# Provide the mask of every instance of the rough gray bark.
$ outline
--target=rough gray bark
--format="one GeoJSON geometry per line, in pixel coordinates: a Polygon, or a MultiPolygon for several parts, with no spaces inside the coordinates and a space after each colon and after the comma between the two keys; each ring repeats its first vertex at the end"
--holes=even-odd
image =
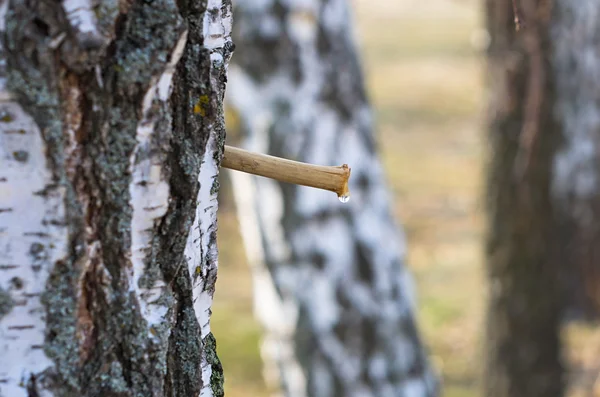
{"type": "Polygon", "coordinates": [[[0,4],[0,225],[0,396],[222,396],[223,375],[208,322],[217,269],[216,235],[217,177],[224,136],[222,102],[226,79],[226,66],[231,54],[231,5],[228,0],[186,1],[159,0],[119,2],[3,0],[0,4]]]}
{"type": "Polygon", "coordinates": [[[484,395],[491,397],[559,397],[565,392],[560,349],[560,329],[564,299],[561,269],[572,268],[572,262],[562,254],[567,241],[560,239],[556,215],[557,209],[552,193],[557,187],[556,167],[561,161],[556,155],[562,136],[573,133],[563,129],[565,103],[577,103],[577,98],[563,91],[565,80],[577,80],[581,77],[573,72],[563,76],[555,61],[562,56],[554,51],[553,45],[564,46],[551,40],[553,26],[566,7],[578,8],[581,4],[566,6],[569,1],[520,0],[523,27],[519,32],[515,31],[512,0],[493,1],[487,0],[487,22],[491,37],[488,55],[488,68],[491,93],[488,121],[491,161],[489,165],[487,186],[488,200],[487,261],[490,286],[486,342],[487,346],[487,363],[484,395]]]}
{"type": "Polygon", "coordinates": [[[371,110],[368,103],[355,47],[348,6],[345,0],[275,1],[239,0],[235,5],[234,37],[238,47],[230,71],[230,85],[227,97],[234,120],[238,120],[246,147],[252,150],[323,165],[349,164],[352,168],[350,203],[340,204],[334,194],[238,174],[232,175],[243,235],[254,273],[257,314],[266,328],[262,352],[266,362],[268,380],[277,382],[287,396],[436,396],[436,379],[428,362],[415,325],[412,281],[404,263],[405,245],[403,233],[392,221],[384,175],[376,154],[371,110]]]}

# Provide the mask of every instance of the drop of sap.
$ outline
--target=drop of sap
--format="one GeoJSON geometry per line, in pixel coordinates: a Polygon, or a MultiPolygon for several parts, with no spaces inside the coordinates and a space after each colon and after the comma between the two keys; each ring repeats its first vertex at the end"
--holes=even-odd
{"type": "Polygon", "coordinates": [[[348,195],[342,195],[338,196],[338,198],[341,203],[346,203],[350,200],[350,196],[348,195]]]}

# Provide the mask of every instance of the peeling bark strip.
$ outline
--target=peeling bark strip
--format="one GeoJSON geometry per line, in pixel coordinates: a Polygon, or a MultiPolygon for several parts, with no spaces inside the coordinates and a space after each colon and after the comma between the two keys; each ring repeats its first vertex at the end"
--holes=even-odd
{"type": "Polygon", "coordinates": [[[216,227],[216,180],[225,134],[222,108],[227,66],[231,53],[231,5],[227,0],[189,1],[160,0],[127,2],[74,0],[52,3],[38,1],[0,0],[0,266],[0,397],[39,396],[222,396],[223,376],[209,322],[217,268],[216,227]]]}
{"type": "Polygon", "coordinates": [[[267,362],[267,376],[277,380],[287,396],[403,396],[420,397],[436,395],[436,382],[419,339],[414,318],[412,282],[404,263],[404,236],[392,222],[382,167],[376,156],[371,111],[367,101],[352,35],[348,5],[345,0],[320,0],[273,2],[240,0],[235,3],[237,53],[231,71],[228,98],[246,136],[246,149],[314,164],[335,165],[347,163],[353,166],[349,185],[353,200],[343,205],[328,192],[285,184],[237,173],[232,174],[245,243],[254,269],[257,313],[267,330],[262,349],[267,362]]]}

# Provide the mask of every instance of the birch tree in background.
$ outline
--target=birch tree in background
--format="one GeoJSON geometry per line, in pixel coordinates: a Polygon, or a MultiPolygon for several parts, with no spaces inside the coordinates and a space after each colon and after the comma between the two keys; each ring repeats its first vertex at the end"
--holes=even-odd
{"type": "Polygon", "coordinates": [[[235,3],[234,38],[237,48],[230,70],[230,83],[227,99],[244,138],[245,147],[251,150],[322,165],[340,165],[347,162],[352,168],[350,203],[341,204],[333,194],[236,173],[232,175],[243,237],[253,270],[256,313],[266,329],[262,350],[269,382],[277,382],[286,396],[410,396],[436,396],[436,381],[420,340],[414,317],[413,283],[404,263],[405,245],[403,233],[392,221],[387,187],[374,144],[372,114],[366,95],[355,46],[348,6],[345,0],[274,1],[240,0],[235,3]]]}
{"type": "Polygon", "coordinates": [[[570,265],[561,267],[560,278],[568,283],[564,287],[567,319],[598,320],[600,313],[600,104],[600,55],[595,52],[600,42],[596,31],[600,28],[600,1],[587,1],[577,4],[562,0],[554,5],[550,31],[552,47],[551,55],[556,96],[555,117],[560,126],[561,134],[560,142],[552,164],[552,197],[555,203],[558,234],[557,238],[562,248],[561,263],[570,265]]]}
{"type": "Polygon", "coordinates": [[[561,358],[560,327],[565,319],[598,314],[599,256],[600,227],[598,221],[599,207],[600,131],[598,32],[600,17],[600,1],[545,1],[523,0],[518,2],[523,28],[515,32],[512,0],[495,1],[488,0],[486,4],[491,43],[488,53],[488,67],[491,92],[489,122],[489,129],[492,157],[488,175],[488,214],[487,258],[490,284],[487,337],[488,346],[485,396],[494,397],[549,397],[565,395],[566,376],[561,358]]]}
{"type": "Polygon", "coordinates": [[[60,2],[6,0],[0,1],[0,31],[3,39],[0,58],[0,396],[221,396],[223,377],[209,323],[217,266],[216,240],[217,177],[224,136],[222,108],[226,68],[231,52],[231,4],[228,0],[190,1],[155,0],[130,2],[71,0],[60,2]]]}

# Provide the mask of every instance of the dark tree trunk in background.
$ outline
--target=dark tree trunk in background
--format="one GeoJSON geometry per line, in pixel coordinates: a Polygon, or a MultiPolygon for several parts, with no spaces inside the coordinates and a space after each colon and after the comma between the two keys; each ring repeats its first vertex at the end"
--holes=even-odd
{"type": "Polygon", "coordinates": [[[349,164],[352,168],[350,203],[342,205],[332,193],[274,182],[237,173],[232,175],[245,244],[253,267],[257,314],[266,329],[262,352],[266,362],[268,380],[273,378],[288,396],[326,397],[331,396],[400,396],[423,397],[436,395],[436,381],[420,340],[414,318],[415,310],[412,281],[404,262],[405,244],[403,233],[392,221],[387,188],[374,144],[372,112],[366,98],[362,74],[357,57],[348,5],[345,0],[275,1],[240,0],[236,2],[234,35],[237,48],[231,69],[227,100],[232,109],[232,118],[244,137],[245,146],[252,150],[323,165],[349,164]]]}
{"type": "MultiPolygon", "coordinates": [[[[559,75],[564,72],[555,67],[551,42],[554,19],[561,11],[560,1],[545,1],[523,0],[519,2],[523,28],[516,33],[513,18],[512,0],[493,1],[487,0],[487,22],[491,37],[488,55],[488,75],[491,91],[488,125],[491,156],[488,173],[488,212],[487,259],[490,286],[486,343],[488,347],[484,396],[493,397],[546,397],[561,396],[564,392],[563,371],[560,355],[560,326],[563,303],[560,269],[572,264],[559,260],[565,242],[559,239],[553,198],[555,154],[561,142],[560,107],[576,98],[563,98],[559,75]]],[[[572,73],[566,79],[580,78],[572,73]]]]}
{"type": "Polygon", "coordinates": [[[490,278],[490,301],[488,331],[487,396],[561,396],[564,391],[564,378],[560,356],[560,322],[576,318],[598,318],[600,302],[600,159],[600,57],[597,50],[600,21],[600,3],[593,1],[572,2],[567,0],[545,1],[521,0],[520,5],[524,27],[518,34],[514,29],[511,0],[487,1],[488,25],[491,35],[489,66],[491,88],[490,137],[493,154],[488,183],[489,205],[488,263],[490,278]]]}
{"type": "Polygon", "coordinates": [[[217,266],[216,240],[217,176],[224,135],[222,104],[226,78],[226,65],[230,55],[231,6],[228,0],[190,1],[155,0],[130,2],[75,0],[56,2],[0,0],[0,29],[3,40],[0,55],[0,396],[221,396],[223,377],[209,323],[217,266]]]}

